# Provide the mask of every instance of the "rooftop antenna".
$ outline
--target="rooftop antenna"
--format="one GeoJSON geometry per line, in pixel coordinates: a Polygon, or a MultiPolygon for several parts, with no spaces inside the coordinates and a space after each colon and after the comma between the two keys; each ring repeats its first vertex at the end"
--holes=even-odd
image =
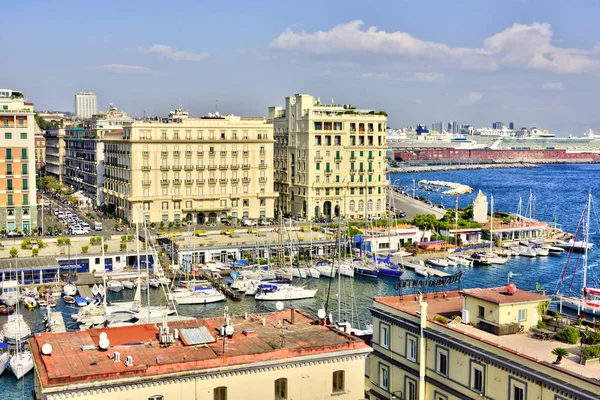
{"type": "Polygon", "coordinates": [[[215,112],[218,112],[219,111],[218,104],[218,98],[215,102],[215,112]]]}

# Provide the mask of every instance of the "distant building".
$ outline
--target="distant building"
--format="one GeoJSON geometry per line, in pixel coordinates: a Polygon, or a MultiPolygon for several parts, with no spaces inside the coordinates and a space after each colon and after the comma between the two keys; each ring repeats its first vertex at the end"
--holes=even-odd
{"type": "Polygon", "coordinates": [[[45,137],[41,134],[34,134],[35,144],[35,154],[36,168],[40,168],[41,166],[45,165],[46,155],[46,146],[45,137]]]}
{"type": "Polygon", "coordinates": [[[492,128],[495,129],[499,130],[503,129],[504,126],[502,122],[494,122],[492,128]]]}
{"type": "Polygon", "coordinates": [[[438,122],[436,123],[432,123],[432,130],[437,131],[440,133],[442,133],[444,129],[444,123],[442,122],[438,122]]]}
{"type": "Polygon", "coordinates": [[[452,122],[448,122],[447,124],[447,128],[446,130],[450,132],[452,131],[452,122]]]}
{"type": "Polygon", "coordinates": [[[514,130],[515,124],[514,126],[514,122],[510,122],[509,124],[509,128],[510,130],[514,130]]]}
{"type": "Polygon", "coordinates": [[[267,314],[254,313],[239,317],[231,316],[159,323],[61,333],[44,333],[29,339],[35,369],[34,398],[42,400],[68,399],[155,400],[188,399],[232,400],[239,399],[316,399],[333,398],[343,400],[364,399],[366,359],[371,350],[361,339],[315,322],[315,318],[303,311],[291,309],[267,314]]]}
{"type": "Polygon", "coordinates": [[[78,92],[75,96],[75,113],[78,118],[82,119],[86,119],[91,118],[95,114],[97,114],[97,97],[94,93],[90,92],[78,92]]]}
{"type": "Polygon", "coordinates": [[[54,177],[62,185],[65,172],[65,164],[64,160],[65,152],[65,128],[55,128],[53,129],[49,129],[44,136],[45,138],[46,149],[45,153],[46,157],[46,167],[45,171],[46,175],[54,177]]]}
{"type": "Polygon", "coordinates": [[[0,145],[0,230],[12,231],[33,232],[37,231],[37,216],[36,197],[35,130],[36,124],[34,118],[33,104],[24,101],[24,97],[21,92],[8,89],[0,89],[0,125],[2,129],[0,145]]]}
{"type": "Polygon", "coordinates": [[[454,134],[459,134],[460,132],[460,126],[458,122],[457,121],[453,121],[452,124],[449,124],[450,126],[448,130],[454,134]]]}
{"type": "Polygon", "coordinates": [[[473,203],[473,220],[480,223],[486,223],[488,220],[488,205],[487,196],[484,195],[480,189],[476,198],[473,203]]]}

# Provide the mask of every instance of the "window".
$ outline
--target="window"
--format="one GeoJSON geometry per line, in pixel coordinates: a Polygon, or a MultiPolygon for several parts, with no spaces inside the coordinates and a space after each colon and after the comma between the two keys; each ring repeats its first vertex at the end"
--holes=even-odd
{"type": "Polygon", "coordinates": [[[7,179],[7,190],[14,190],[12,182],[13,182],[12,179],[7,179]]]}
{"type": "Polygon", "coordinates": [[[478,364],[474,364],[472,368],[471,375],[471,389],[479,393],[484,393],[484,373],[483,366],[478,364]]]}
{"type": "Polygon", "coordinates": [[[27,160],[27,149],[21,149],[21,159],[23,160],[27,160]]]}
{"type": "Polygon", "coordinates": [[[6,174],[9,175],[13,175],[13,173],[12,164],[6,164],[6,174]]]}
{"type": "Polygon", "coordinates": [[[417,396],[416,381],[412,380],[413,379],[406,378],[405,383],[405,392],[406,394],[405,399],[408,400],[416,400],[417,396]]]}
{"type": "Polygon", "coordinates": [[[13,195],[9,194],[8,196],[7,194],[7,205],[11,206],[14,205],[13,199],[13,195]]]}
{"type": "Polygon", "coordinates": [[[383,364],[379,364],[379,376],[378,383],[380,387],[386,390],[389,388],[389,367],[383,364]]]}
{"type": "Polygon", "coordinates": [[[23,139],[27,139],[27,133],[25,132],[21,132],[20,134],[20,138],[23,139]]]}
{"type": "Polygon", "coordinates": [[[447,376],[448,374],[448,352],[446,349],[442,349],[438,348],[437,351],[436,366],[436,370],[440,375],[447,376]]]}
{"type": "Polygon", "coordinates": [[[243,207],[249,207],[249,201],[248,199],[244,199],[243,202],[243,207]]]}
{"type": "Polygon", "coordinates": [[[516,379],[509,375],[509,389],[510,387],[509,396],[509,400],[523,400],[527,399],[527,384],[523,381],[516,379]]]}
{"type": "Polygon", "coordinates": [[[153,395],[155,396],[151,396],[147,399],[150,400],[164,400],[164,396],[160,395],[153,395]]]}
{"type": "Polygon", "coordinates": [[[417,360],[417,340],[415,337],[411,336],[407,336],[407,359],[411,361],[416,362],[417,360]]]}
{"type": "Polygon", "coordinates": [[[337,393],[344,392],[345,390],[345,371],[341,370],[339,371],[335,371],[333,374],[333,378],[332,391],[333,393],[337,393]]]}
{"type": "Polygon", "coordinates": [[[7,160],[12,160],[12,149],[6,149],[5,158],[7,160]]]}
{"type": "Polygon", "coordinates": [[[349,204],[349,210],[350,212],[354,212],[355,210],[355,201],[353,200],[351,200],[349,204]]]}
{"type": "Polygon", "coordinates": [[[485,308],[482,306],[478,306],[478,317],[481,318],[485,318],[485,308]]]}
{"type": "Polygon", "coordinates": [[[519,322],[526,321],[527,319],[527,310],[525,309],[523,309],[518,311],[518,320],[519,322]]]}
{"type": "Polygon", "coordinates": [[[275,393],[275,400],[286,400],[287,398],[287,378],[281,378],[276,380],[274,385],[275,393]]]}
{"type": "Polygon", "coordinates": [[[22,179],[22,190],[28,190],[28,180],[26,179],[22,179]]]}
{"type": "Polygon", "coordinates": [[[524,394],[524,389],[520,387],[514,386],[513,385],[512,396],[511,400],[523,400],[525,399],[524,394]]]}
{"type": "Polygon", "coordinates": [[[390,327],[386,324],[380,323],[379,345],[385,348],[389,348],[389,331],[390,327]]]}
{"type": "Polygon", "coordinates": [[[28,165],[26,164],[22,164],[22,173],[23,175],[27,175],[28,173],[28,165]]]}
{"type": "Polygon", "coordinates": [[[5,139],[12,139],[12,133],[10,132],[5,132],[5,139]]]}
{"type": "Polygon", "coordinates": [[[168,210],[168,208],[169,202],[167,201],[163,201],[162,204],[162,210],[168,210]]]}
{"type": "Polygon", "coordinates": [[[218,387],[213,390],[214,395],[213,398],[215,400],[227,400],[227,388],[225,387],[218,387]]]}

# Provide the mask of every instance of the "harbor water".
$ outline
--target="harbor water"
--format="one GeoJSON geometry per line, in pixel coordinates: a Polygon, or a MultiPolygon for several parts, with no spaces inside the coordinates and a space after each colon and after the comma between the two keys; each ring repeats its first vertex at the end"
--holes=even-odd
{"type": "MultiPolygon", "coordinates": [[[[530,196],[535,199],[531,208],[534,218],[551,223],[557,222],[566,231],[575,232],[587,199],[588,189],[600,200],[600,182],[596,179],[600,174],[600,165],[544,165],[539,168],[454,171],[425,173],[393,174],[389,177],[390,181],[408,188],[412,194],[413,183],[423,179],[456,182],[471,186],[474,190],[472,194],[459,196],[459,206],[463,207],[471,203],[480,189],[487,195],[493,194],[495,211],[516,212],[520,196],[522,200],[522,209],[526,211],[530,196]]],[[[372,297],[399,294],[393,287],[397,279],[385,278],[373,279],[358,277],[354,279],[344,277],[341,291],[339,295],[337,280],[330,282],[326,278],[297,280],[308,287],[319,289],[316,297],[312,299],[288,302],[286,308],[294,307],[303,309],[315,315],[318,309],[323,308],[329,296],[328,310],[337,318],[338,294],[343,301],[341,314],[346,316],[357,328],[364,328],[371,319],[367,309],[372,303],[372,297]]],[[[568,256],[554,257],[513,257],[505,264],[470,268],[466,269],[460,287],[456,285],[449,289],[506,285],[509,272],[516,274],[511,280],[521,289],[534,290],[537,282],[550,293],[554,294],[568,256]]],[[[210,317],[222,315],[226,306],[231,314],[257,313],[275,311],[275,302],[257,302],[250,296],[239,301],[228,300],[220,303],[181,306],[177,308],[181,315],[197,317],[210,317]]],[[[30,399],[33,386],[33,373],[29,373],[23,380],[17,382],[10,371],[5,371],[0,378],[0,399],[30,399]]],[[[428,198],[434,203],[450,208],[455,208],[456,196],[444,196],[438,192],[419,190],[416,194],[428,198]]],[[[39,331],[45,309],[23,310],[23,314],[34,331],[39,331]]],[[[588,285],[600,287],[600,273],[594,267],[600,253],[597,249],[590,254],[591,269],[588,274],[588,285]]],[[[68,329],[75,329],[70,316],[79,310],[75,305],[67,306],[60,299],[56,311],[61,311],[68,329]]],[[[600,246],[598,220],[594,207],[592,211],[591,239],[596,247],[600,246]]],[[[165,304],[165,298],[161,290],[150,288],[150,304],[165,304]]],[[[109,301],[132,300],[133,290],[126,290],[117,294],[109,293],[109,301]]],[[[581,286],[581,273],[574,281],[572,293],[579,293],[581,286]]],[[[402,278],[417,278],[413,271],[407,269],[402,278]]],[[[460,271],[460,266],[446,269],[451,274],[460,271]]],[[[0,326],[5,323],[6,317],[0,315],[0,326]]]]}

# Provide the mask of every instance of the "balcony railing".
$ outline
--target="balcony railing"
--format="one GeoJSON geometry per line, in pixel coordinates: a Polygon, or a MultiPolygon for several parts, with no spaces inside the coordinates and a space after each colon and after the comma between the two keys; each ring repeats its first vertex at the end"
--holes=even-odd
{"type": "Polygon", "coordinates": [[[223,178],[219,179],[220,184],[226,184],[228,180],[227,178],[223,178]]]}
{"type": "Polygon", "coordinates": [[[161,167],[160,165],[160,170],[163,171],[167,171],[169,170],[169,166],[162,165],[161,167]]]}
{"type": "Polygon", "coordinates": [[[167,179],[161,179],[160,183],[162,184],[160,185],[167,185],[169,184],[169,180],[167,179]]]}
{"type": "Polygon", "coordinates": [[[250,178],[246,177],[245,176],[242,180],[243,183],[248,183],[250,182],[250,178]]]}
{"type": "Polygon", "coordinates": [[[199,184],[203,184],[205,183],[205,179],[196,179],[196,183],[199,184]]]}
{"type": "Polygon", "coordinates": [[[321,156],[316,156],[314,157],[315,161],[322,161],[323,159],[323,157],[321,156]]]}
{"type": "Polygon", "coordinates": [[[232,178],[231,181],[234,185],[235,184],[239,183],[239,178],[232,178]]]}
{"type": "Polygon", "coordinates": [[[217,168],[217,166],[215,165],[209,165],[208,168],[208,170],[216,170],[217,168]]]}
{"type": "Polygon", "coordinates": [[[171,168],[175,171],[180,171],[182,168],[182,166],[180,165],[176,165],[171,168]]]}
{"type": "Polygon", "coordinates": [[[235,164],[236,165],[232,165],[231,164],[230,169],[234,170],[238,170],[240,167],[239,165],[235,164]]]}
{"type": "Polygon", "coordinates": [[[202,152],[204,151],[197,151],[197,156],[202,157],[204,153],[202,152]]]}
{"type": "Polygon", "coordinates": [[[173,182],[174,185],[180,185],[181,183],[181,179],[174,179],[173,182]]]}
{"type": "Polygon", "coordinates": [[[161,151],[161,155],[162,157],[166,157],[168,156],[168,152],[166,151],[161,151]]]}
{"type": "Polygon", "coordinates": [[[238,151],[232,151],[232,156],[237,156],[238,155],[238,151]]]}
{"type": "Polygon", "coordinates": [[[209,184],[216,184],[216,178],[209,178],[208,181],[209,184]]]}
{"type": "Polygon", "coordinates": [[[242,169],[246,170],[249,169],[250,169],[250,165],[248,164],[244,164],[243,166],[242,164],[242,169]]]}
{"type": "Polygon", "coordinates": [[[151,184],[151,180],[143,180],[142,183],[142,185],[147,186],[151,184]]]}
{"type": "Polygon", "coordinates": [[[249,155],[249,151],[243,151],[243,155],[245,156],[249,155]]]}
{"type": "Polygon", "coordinates": [[[144,157],[150,156],[149,155],[149,151],[143,151],[143,153],[142,153],[144,157]]]}
{"type": "Polygon", "coordinates": [[[192,151],[187,151],[186,149],[185,154],[186,157],[191,157],[192,155],[192,151]]]}
{"type": "Polygon", "coordinates": [[[193,179],[186,179],[185,182],[186,185],[190,185],[193,184],[193,179]]]}
{"type": "Polygon", "coordinates": [[[219,169],[221,170],[225,170],[229,167],[226,165],[219,165],[219,169]]]}
{"type": "Polygon", "coordinates": [[[196,170],[204,170],[205,168],[205,166],[203,165],[197,165],[196,168],[196,170]]]}
{"type": "Polygon", "coordinates": [[[174,151],[173,154],[175,157],[179,157],[180,155],[180,151],[174,151]]]}
{"type": "Polygon", "coordinates": [[[189,171],[193,170],[195,168],[191,165],[185,165],[184,168],[184,170],[189,171]]]}
{"type": "Polygon", "coordinates": [[[227,152],[225,151],[220,151],[220,156],[224,156],[223,157],[227,155],[227,152]]]}
{"type": "Polygon", "coordinates": [[[267,178],[265,177],[260,177],[259,180],[260,183],[265,183],[267,180],[267,178]]]}

